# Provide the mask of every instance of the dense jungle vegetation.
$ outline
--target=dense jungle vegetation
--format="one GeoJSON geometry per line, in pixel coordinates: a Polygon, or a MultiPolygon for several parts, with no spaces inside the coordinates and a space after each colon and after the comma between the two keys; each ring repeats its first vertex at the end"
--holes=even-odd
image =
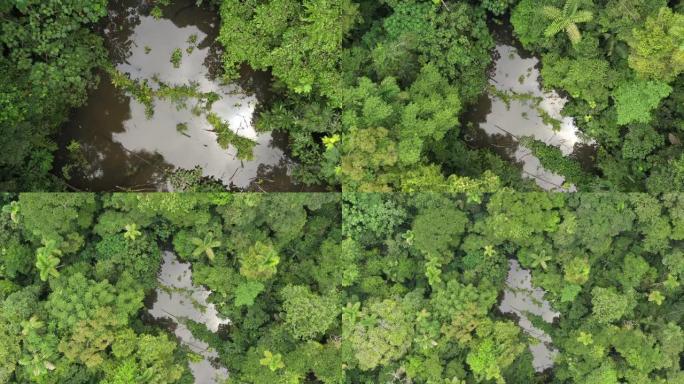
{"type": "Polygon", "coordinates": [[[229,383],[563,383],[604,384],[631,383],[683,383],[684,317],[684,199],[683,195],[503,193],[491,195],[403,194],[27,194],[3,196],[0,228],[0,383],[193,383],[187,367],[194,355],[160,323],[152,321],[145,311],[145,300],[156,286],[163,248],[192,263],[194,282],[213,291],[208,300],[231,322],[223,332],[212,333],[202,324],[184,320],[195,335],[217,351],[219,363],[230,370],[229,383]],[[533,324],[549,334],[558,353],[553,368],[535,373],[529,347],[538,341],[518,326],[516,317],[498,310],[510,259],[531,271],[533,284],[546,290],[545,298],[559,314],[552,324],[527,313],[533,324]]]}
{"type": "Polygon", "coordinates": [[[221,353],[221,363],[229,367],[235,382],[262,382],[264,368],[273,375],[283,373],[277,360],[284,356],[293,381],[311,371],[324,380],[339,382],[342,371],[338,356],[339,346],[331,336],[340,334],[340,304],[343,297],[337,271],[341,213],[338,194],[221,195],[163,194],[129,194],[107,195],[77,194],[30,194],[14,197],[4,196],[0,224],[0,383],[194,383],[187,366],[194,356],[145,312],[144,301],[158,284],[157,277],[164,249],[174,250],[180,259],[193,262],[193,279],[215,291],[211,296],[221,313],[233,321],[225,339],[219,340],[201,324],[188,325],[199,335],[211,338],[212,345],[221,353]],[[272,351],[274,361],[265,365],[260,362],[267,350],[272,351]],[[287,312],[287,321],[274,323],[281,314],[287,312]]]}
{"type": "MultiPolygon", "coordinates": [[[[459,119],[487,89],[487,72],[492,63],[493,30],[498,24],[512,25],[514,36],[524,48],[541,57],[543,86],[560,91],[571,98],[563,113],[574,118],[581,132],[599,145],[594,165],[581,164],[543,143],[527,143],[546,168],[565,176],[581,190],[641,191],[660,192],[681,190],[684,185],[684,125],[683,121],[684,7],[682,1],[650,0],[260,0],[217,0],[209,2],[221,16],[220,43],[226,48],[223,57],[226,78],[234,78],[243,64],[273,74],[275,98],[255,119],[258,129],[288,132],[291,152],[300,163],[295,176],[306,183],[322,183],[353,191],[435,191],[494,190],[505,186],[524,191],[536,188],[514,166],[488,149],[471,149],[463,139],[459,119]]],[[[65,188],[50,172],[53,167],[54,138],[71,109],[85,103],[87,90],[96,85],[95,69],[107,67],[107,54],[94,26],[107,12],[108,0],[12,0],[0,2],[0,129],[2,133],[0,176],[3,190],[40,190],[65,188]]],[[[171,0],[144,0],[155,9],[171,0]]]]}

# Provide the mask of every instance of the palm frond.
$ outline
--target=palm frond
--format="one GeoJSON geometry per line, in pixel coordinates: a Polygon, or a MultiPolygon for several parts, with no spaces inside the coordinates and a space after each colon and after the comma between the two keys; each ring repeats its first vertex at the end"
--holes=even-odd
{"type": "Polygon", "coordinates": [[[544,33],[545,37],[551,37],[555,35],[561,31],[566,28],[565,23],[561,20],[554,20],[546,29],[544,33]]]}
{"type": "Polygon", "coordinates": [[[576,24],[570,23],[572,24],[567,25],[565,29],[566,32],[572,44],[574,45],[580,42],[581,40],[581,34],[576,24]]]}
{"type": "Polygon", "coordinates": [[[580,11],[573,15],[570,20],[575,23],[581,23],[588,22],[592,20],[593,20],[593,14],[589,11],[584,10],[586,11],[580,11]]]}
{"type": "Polygon", "coordinates": [[[564,15],[569,16],[569,15],[573,15],[579,9],[580,1],[582,0],[567,0],[564,6],[563,11],[564,15]]]}
{"type": "Polygon", "coordinates": [[[544,6],[542,9],[542,14],[547,18],[552,20],[556,20],[563,17],[563,14],[561,10],[555,7],[551,6],[544,6]]]}

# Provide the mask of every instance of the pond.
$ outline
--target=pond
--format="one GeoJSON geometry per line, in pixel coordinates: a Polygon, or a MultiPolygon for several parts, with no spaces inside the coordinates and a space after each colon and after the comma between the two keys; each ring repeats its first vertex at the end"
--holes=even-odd
{"type": "Polygon", "coordinates": [[[158,279],[160,287],[156,290],[156,300],[148,312],[156,319],[171,319],[175,325],[174,333],[183,344],[203,358],[198,362],[190,362],[189,365],[196,383],[221,383],[228,377],[228,370],[217,363],[218,353],[210,349],[207,343],[195,338],[182,320],[189,319],[205,325],[210,331],[217,332],[220,325],[231,323],[228,319],[221,319],[213,304],[206,302],[211,292],[201,287],[193,286],[191,264],[180,262],[173,252],[166,251],[163,255],[163,262],[158,279]]]}
{"type": "Polygon", "coordinates": [[[99,86],[90,92],[87,104],[73,113],[58,137],[59,149],[54,172],[61,176],[63,167],[73,160],[66,148],[73,140],[80,144],[83,166],[71,172],[68,184],[78,190],[102,191],[113,190],[170,190],[167,176],[170,170],[201,168],[203,175],[213,177],[234,190],[277,191],[301,191],[321,188],[307,188],[294,182],[290,175],[293,162],[286,154],[287,138],[277,134],[255,132],[251,119],[261,99],[267,98],[270,78],[267,74],[244,70],[244,77],[234,84],[223,84],[220,79],[221,65],[220,45],[216,40],[219,29],[218,11],[204,7],[197,7],[194,0],[178,0],[163,9],[163,17],[152,17],[144,0],[121,0],[111,2],[108,16],[102,24],[102,31],[113,63],[119,71],[127,74],[134,80],[148,80],[153,90],[159,81],[170,86],[195,85],[200,92],[213,92],[220,96],[208,112],[215,113],[239,135],[256,141],[253,161],[240,160],[233,145],[224,150],[217,142],[216,134],[204,115],[192,110],[192,105],[182,108],[169,101],[154,99],[154,116],[148,117],[142,104],[113,86],[108,74],[102,74],[99,86]],[[182,54],[174,64],[171,58],[174,52],[182,54]]]}
{"type": "Polygon", "coordinates": [[[512,32],[506,28],[494,27],[497,43],[494,54],[494,65],[489,77],[489,85],[497,92],[489,92],[481,96],[477,103],[469,108],[464,118],[465,140],[473,147],[491,149],[512,162],[521,164],[523,177],[533,179],[543,190],[562,191],[573,191],[575,187],[563,185],[565,178],[543,168],[539,160],[526,148],[517,142],[521,136],[531,136],[548,144],[559,147],[564,155],[573,157],[583,164],[593,163],[594,149],[592,142],[583,139],[572,118],[562,116],[561,111],[568,100],[556,92],[543,90],[540,77],[540,62],[538,58],[528,54],[513,41],[512,32]],[[557,121],[557,127],[549,123],[543,117],[551,117],[557,121]],[[509,96],[518,95],[504,100],[503,94],[509,96]]]}
{"type": "Polygon", "coordinates": [[[528,318],[528,314],[539,316],[548,324],[561,314],[552,309],[548,301],[544,300],[544,290],[533,286],[530,272],[522,268],[517,260],[509,260],[509,267],[503,299],[499,307],[500,312],[515,314],[518,319],[518,324],[524,331],[539,342],[529,346],[530,350],[533,356],[533,366],[536,371],[540,372],[553,366],[554,359],[558,352],[552,345],[551,337],[540,329],[536,328],[528,318]]]}

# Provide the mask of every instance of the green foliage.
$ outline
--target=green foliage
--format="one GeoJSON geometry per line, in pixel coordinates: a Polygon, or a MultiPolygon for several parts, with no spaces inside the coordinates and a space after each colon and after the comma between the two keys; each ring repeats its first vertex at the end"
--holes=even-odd
{"type": "Polygon", "coordinates": [[[497,16],[502,15],[508,10],[509,6],[516,2],[512,0],[482,0],[482,7],[488,10],[497,16]]]}
{"type": "Polygon", "coordinates": [[[630,309],[630,298],[617,292],[613,289],[597,287],[592,290],[592,311],[597,321],[601,323],[610,323],[618,320],[625,316],[630,309]]]}
{"type": "Polygon", "coordinates": [[[56,269],[60,262],[59,256],[63,253],[57,248],[55,240],[50,239],[44,242],[44,246],[37,250],[36,259],[36,266],[39,271],[40,279],[46,282],[49,276],[55,277],[59,277],[59,273],[56,269]]]}
{"type": "Polygon", "coordinates": [[[581,35],[577,24],[589,22],[593,20],[593,15],[590,11],[578,9],[582,0],[567,0],[562,9],[557,8],[553,6],[546,6],[542,8],[542,12],[545,17],[551,21],[544,32],[545,37],[551,37],[564,30],[573,45],[580,43],[581,35]]]}
{"type": "Polygon", "coordinates": [[[424,66],[416,80],[407,92],[402,92],[394,78],[386,78],[379,85],[364,77],[360,81],[358,87],[347,89],[341,96],[340,103],[346,107],[342,117],[342,125],[350,128],[350,135],[343,137],[341,173],[345,188],[351,191],[357,190],[366,192],[391,190],[397,187],[399,172],[407,172],[418,167],[431,142],[441,140],[449,131],[453,131],[458,125],[457,117],[461,104],[457,89],[449,84],[433,66],[424,66]]]}
{"type": "Polygon", "coordinates": [[[465,231],[468,220],[465,214],[461,211],[455,208],[434,206],[428,208],[416,215],[412,224],[413,244],[415,248],[429,255],[443,255],[448,253],[450,247],[457,245],[460,239],[460,235],[465,231]]]}
{"type": "Polygon", "coordinates": [[[349,0],[338,1],[318,0],[310,0],[303,2],[287,0],[251,1],[226,0],[222,2],[221,9],[222,26],[219,40],[225,47],[231,47],[224,56],[224,65],[229,76],[236,76],[240,65],[246,63],[256,69],[270,69],[274,76],[286,84],[288,88],[297,93],[308,94],[316,88],[325,93],[331,93],[339,80],[337,68],[343,43],[358,20],[358,5],[349,0]]]}
{"type": "Polygon", "coordinates": [[[264,357],[258,361],[260,364],[267,367],[272,371],[276,371],[280,369],[285,368],[285,365],[282,360],[282,354],[278,353],[274,355],[271,351],[265,350],[264,353],[264,357]]]}
{"type": "Polygon", "coordinates": [[[388,382],[393,376],[416,383],[519,382],[618,382],[618,378],[666,383],[681,375],[680,359],[684,348],[681,307],[684,254],[682,250],[684,205],[677,194],[661,195],[601,193],[515,193],[505,190],[472,198],[465,194],[275,194],[140,194],[88,195],[65,203],[64,195],[21,195],[0,214],[0,341],[0,377],[7,382],[129,382],[184,383],[192,380],[186,364],[198,357],[166,334],[165,328],[143,322],[143,300],[157,285],[161,248],[171,240],[178,255],[192,262],[192,282],[211,290],[208,300],[222,316],[231,320],[216,334],[200,323],[185,321],[194,337],[209,344],[235,381],[246,383],[319,381],[326,384],[388,382]],[[510,258],[531,271],[533,287],[545,290],[543,299],[558,315],[552,323],[523,312],[533,325],[547,334],[558,353],[552,371],[535,372],[529,347],[537,343],[537,331],[527,331],[500,314],[499,299],[506,287],[510,258]],[[32,266],[32,253],[55,254],[59,249],[59,274],[40,281],[41,270],[32,266]],[[221,238],[220,253],[211,261],[203,248],[194,259],[194,237],[211,232],[210,244],[221,238]],[[44,241],[28,228],[68,239],[70,231],[83,237],[79,247],[66,251],[69,241],[44,241]],[[62,223],[37,220],[45,213],[36,207],[61,208],[69,219],[62,223]],[[133,222],[140,233],[135,239],[124,238],[122,229],[133,222]]]}
{"type": "Polygon", "coordinates": [[[125,227],[124,238],[128,240],[134,241],[142,234],[138,229],[137,224],[133,223],[131,224],[126,224],[125,227]]]}
{"type": "Polygon", "coordinates": [[[364,307],[350,322],[343,325],[348,336],[347,340],[351,347],[359,369],[366,371],[375,368],[380,365],[386,365],[401,358],[409,349],[414,331],[413,320],[414,316],[405,302],[400,300],[387,300],[371,303],[368,307],[364,307]]]}
{"type": "Polygon", "coordinates": [[[580,285],[584,284],[589,278],[590,271],[591,267],[587,259],[583,258],[576,257],[569,261],[564,267],[564,279],[569,282],[573,284],[580,285]]]}
{"type": "MultiPolygon", "coordinates": [[[[515,34],[525,48],[542,57],[542,81],[547,89],[554,88],[566,91],[571,97],[563,111],[563,115],[572,117],[581,132],[596,142],[598,151],[593,169],[587,183],[576,183],[580,190],[659,191],[681,190],[681,183],[667,183],[665,179],[678,177],[676,165],[682,151],[679,138],[671,136],[672,129],[681,125],[682,118],[679,107],[671,108],[670,103],[680,104],[681,85],[677,75],[681,72],[681,15],[668,6],[666,1],[624,0],[612,0],[603,2],[522,0],[512,9],[511,18],[515,34]],[[544,32],[557,33],[567,26],[575,42],[571,45],[546,39],[544,32]],[[550,26],[540,24],[540,9],[544,9],[555,21],[550,26]],[[583,14],[588,21],[576,28],[568,16],[583,14]],[[580,28],[584,38],[578,40],[580,28]]],[[[573,175],[573,168],[555,170],[565,176],[573,175]]],[[[553,166],[555,162],[542,161],[543,165],[553,166]]]]}
{"type": "Polygon", "coordinates": [[[262,280],[267,280],[275,275],[280,259],[275,249],[270,244],[266,244],[258,241],[250,247],[244,254],[240,255],[240,274],[249,279],[262,280]]]}
{"type": "Polygon", "coordinates": [[[413,80],[420,67],[427,63],[434,65],[439,73],[452,84],[459,86],[459,95],[463,100],[470,101],[476,98],[484,89],[486,84],[481,74],[485,71],[491,60],[489,51],[493,48],[493,41],[487,27],[485,13],[479,8],[474,7],[465,2],[453,2],[444,7],[440,2],[437,7],[434,2],[415,0],[403,1],[391,0],[385,2],[392,8],[392,13],[382,21],[384,29],[382,36],[376,36],[372,29],[363,39],[380,40],[380,44],[370,52],[379,78],[394,76],[402,80],[413,80]]]}
{"type": "Polygon", "coordinates": [[[537,44],[541,44],[541,41],[544,37],[544,33],[548,25],[548,19],[540,17],[540,10],[548,3],[543,0],[521,0],[513,9],[511,13],[511,24],[513,25],[516,36],[525,48],[530,48],[537,44]]]}
{"type": "Polygon", "coordinates": [[[284,323],[292,336],[301,340],[317,339],[327,331],[332,325],[336,323],[336,319],[340,311],[338,302],[333,295],[319,296],[313,293],[306,286],[289,286],[289,285],[280,290],[283,297],[283,308],[285,316],[284,323]]]}
{"type": "Polygon", "coordinates": [[[254,305],[255,299],[265,288],[263,284],[257,281],[247,281],[237,286],[235,293],[235,300],[234,304],[236,307],[245,306],[250,306],[254,305]]]}
{"type": "Polygon", "coordinates": [[[176,48],[172,53],[170,59],[171,62],[174,68],[180,68],[180,66],[183,56],[183,52],[180,48],[176,48]]]}
{"type": "Polygon", "coordinates": [[[135,382],[145,382],[161,384],[177,383],[182,376],[185,369],[178,361],[174,353],[176,349],[176,342],[169,340],[168,336],[163,334],[158,336],[148,335],[143,335],[136,339],[134,334],[130,333],[115,340],[112,347],[113,353],[117,358],[116,362],[106,372],[103,384],[121,384],[135,382]]]}
{"type": "Polygon", "coordinates": [[[353,238],[373,238],[371,237],[383,238],[391,234],[397,226],[403,222],[407,213],[395,201],[385,198],[382,194],[374,193],[361,194],[353,193],[344,194],[343,212],[344,220],[342,224],[342,231],[346,234],[353,238]]]}
{"type": "Polygon", "coordinates": [[[49,0],[45,1],[23,0],[3,3],[0,7],[0,81],[3,85],[0,95],[0,132],[5,138],[0,145],[3,155],[0,161],[0,184],[3,190],[40,190],[60,188],[48,175],[52,167],[53,152],[57,147],[50,137],[56,132],[56,128],[66,119],[70,108],[80,106],[85,102],[87,89],[98,82],[92,70],[101,65],[106,57],[101,38],[88,30],[88,26],[106,14],[107,0],[81,1],[71,1],[49,0]]]}
{"type": "Polygon", "coordinates": [[[494,380],[498,383],[505,383],[502,373],[502,370],[512,363],[516,357],[521,353],[524,348],[523,344],[516,341],[521,331],[517,326],[509,322],[497,322],[491,327],[485,327],[477,332],[486,338],[477,343],[476,347],[466,356],[466,361],[473,371],[477,380],[494,380]]]}
{"type": "Polygon", "coordinates": [[[60,244],[60,249],[66,253],[75,252],[83,246],[84,238],[79,232],[91,225],[93,218],[93,213],[96,207],[94,194],[58,194],[36,193],[34,194],[21,194],[18,201],[23,229],[28,236],[37,242],[43,240],[47,241],[52,240],[60,244]]]}
{"type": "Polygon", "coordinates": [[[234,146],[237,151],[237,157],[241,159],[249,160],[253,159],[253,149],[256,145],[256,141],[237,135],[231,128],[228,123],[223,121],[219,116],[214,113],[207,113],[207,120],[214,130],[217,136],[217,140],[220,146],[225,149],[228,149],[230,145],[234,146]]]}
{"type": "Polygon", "coordinates": [[[623,83],[615,89],[612,95],[615,101],[617,112],[617,123],[623,125],[634,122],[649,123],[652,118],[651,111],[656,108],[663,98],[667,97],[672,92],[672,88],[665,83],[659,82],[638,80],[627,83],[623,83]]]}
{"type": "Polygon", "coordinates": [[[643,124],[629,125],[629,130],[626,135],[622,149],[622,156],[626,159],[644,159],[657,148],[661,147],[664,143],[664,138],[650,126],[643,124]]]}
{"type": "Polygon", "coordinates": [[[610,65],[608,61],[600,59],[588,58],[571,59],[567,58],[562,58],[556,55],[544,56],[544,66],[541,72],[545,87],[561,88],[566,90],[574,98],[578,98],[583,100],[590,104],[593,103],[603,108],[607,105],[610,94],[610,88],[613,80],[610,74],[610,65]]]}
{"type": "Polygon", "coordinates": [[[564,176],[568,182],[582,185],[590,181],[590,176],[585,173],[579,163],[574,160],[563,155],[561,149],[556,146],[547,144],[542,141],[529,137],[524,137],[519,141],[536,156],[547,171],[548,170],[564,176]]]}
{"type": "Polygon", "coordinates": [[[670,82],[684,70],[684,51],[683,47],[684,41],[684,14],[673,12],[669,7],[664,7],[659,10],[657,15],[652,16],[647,19],[643,27],[638,28],[633,31],[633,37],[628,40],[631,50],[629,57],[629,65],[639,76],[657,81],[670,82]]]}
{"type": "MultiPolygon", "coordinates": [[[[460,132],[459,121],[475,123],[469,113],[486,90],[495,43],[512,45],[505,16],[509,12],[514,38],[542,62],[542,82],[547,89],[571,96],[562,113],[573,118],[580,133],[597,146],[597,156],[587,156],[583,178],[574,165],[548,153],[543,163],[573,182],[579,190],[664,191],[680,188],[681,182],[667,187],[666,180],[679,177],[681,110],[682,35],[683,23],[681,7],[665,0],[516,0],[448,1],[434,0],[332,1],[328,0],[213,0],[222,22],[218,40],[223,46],[224,80],[233,80],[250,69],[273,75],[253,122],[259,132],[275,130],[287,133],[288,153],[294,158],[292,176],[301,183],[364,192],[493,190],[492,185],[521,189],[534,188],[522,179],[504,152],[473,145],[473,132],[460,132]],[[666,141],[643,157],[648,148],[638,148],[627,126],[634,123],[647,124],[666,141]]],[[[6,190],[60,189],[68,187],[59,178],[69,179],[75,168],[84,167],[84,146],[68,145],[66,157],[73,162],[53,175],[52,153],[58,148],[53,139],[71,109],[84,103],[87,90],[98,84],[93,68],[105,68],[115,85],[143,104],[149,117],[154,113],[154,100],[165,99],[185,108],[189,100],[196,100],[195,112],[204,113],[222,148],[233,147],[240,159],[253,160],[256,141],[238,135],[210,108],[218,96],[190,86],[171,86],[152,79],[136,81],[114,69],[114,63],[107,63],[101,39],[89,30],[107,11],[107,1],[37,2],[30,0],[2,6],[0,80],[6,86],[0,94],[0,128],[5,139],[0,167],[0,185],[6,190]]],[[[193,53],[199,38],[192,34],[183,47],[174,49],[169,59],[175,68],[181,65],[184,53],[193,53]]],[[[198,174],[179,169],[172,181],[198,191],[198,174]]],[[[166,2],[149,1],[152,16],[161,17],[166,2]]],[[[542,119],[558,128],[559,124],[542,112],[542,119]]],[[[179,122],[177,129],[182,133],[188,128],[179,122]]]]}
{"type": "Polygon", "coordinates": [[[196,237],[191,239],[191,243],[196,247],[191,254],[195,258],[204,253],[210,261],[214,261],[215,257],[214,248],[220,247],[222,245],[221,241],[215,240],[213,239],[213,235],[210,231],[201,239],[196,237]]]}

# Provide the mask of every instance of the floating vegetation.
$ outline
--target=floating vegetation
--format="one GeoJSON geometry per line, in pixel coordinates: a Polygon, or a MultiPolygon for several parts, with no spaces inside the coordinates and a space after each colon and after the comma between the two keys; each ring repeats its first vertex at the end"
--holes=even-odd
{"type": "MultiPolygon", "coordinates": [[[[522,103],[530,103],[532,108],[535,110],[545,125],[551,126],[553,131],[558,132],[561,128],[561,121],[550,115],[545,109],[541,107],[541,104],[544,99],[542,97],[536,96],[531,93],[521,93],[510,90],[506,91],[500,90],[495,87],[490,85],[488,89],[491,94],[503,101],[507,108],[510,109],[511,103],[513,101],[518,101],[522,103]]],[[[523,117],[527,118],[527,113],[523,117]]]]}
{"type": "Polygon", "coordinates": [[[586,183],[590,180],[591,176],[584,172],[579,162],[563,155],[561,149],[555,146],[546,144],[542,141],[529,136],[524,136],[518,139],[520,143],[531,151],[534,156],[538,158],[544,168],[556,173],[564,175],[567,182],[578,184],[586,183]]]}
{"type": "Polygon", "coordinates": [[[72,171],[81,171],[87,169],[91,163],[86,159],[83,148],[80,142],[73,140],[72,139],[66,148],[68,154],[69,162],[62,167],[62,175],[66,180],[70,180],[72,176],[72,171]]]}
{"type": "MultiPolygon", "coordinates": [[[[145,107],[145,114],[148,119],[154,116],[154,103],[155,99],[165,100],[174,103],[179,111],[188,107],[188,100],[196,100],[190,111],[197,116],[205,114],[208,122],[213,128],[217,136],[217,143],[223,148],[227,150],[231,144],[237,149],[237,158],[251,161],[254,157],[253,150],[256,145],[256,141],[241,136],[231,130],[229,123],[224,121],[215,113],[211,112],[212,105],[222,97],[215,92],[200,92],[198,83],[191,83],[187,85],[170,86],[162,82],[156,77],[152,79],[156,84],[156,90],[150,86],[148,79],[138,81],[131,79],[130,75],[121,72],[110,66],[107,71],[110,75],[114,86],[128,93],[145,107]]],[[[176,130],[187,137],[188,123],[177,123],[176,130]]]]}
{"type": "Polygon", "coordinates": [[[228,123],[224,121],[215,113],[210,112],[206,115],[207,120],[214,129],[214,131],[217,135],[218,144],[226,150],[232,144],[237,150],[237,158],[248,160],[253,160],[253,149],[256,144],[256,142],[250,139],[240,136],[233,131],[228,123]]]}
{"type": "Polygon", "coordinates": [[[139,82],[131,79],[129,75],[116,70],[114,67],[110,66],[105,69],[110,75],[112,83],[115,87],[128,93],[145,107],[145,114],[148,119],[154,115],[154,90],[149,86],[147,78],[141,82],[139,82]]]}
{"type": "Polygon", "coordinates": [[[183,51],[179,48],[177,48],[172,52],[170,60],[174,67],[175,68],[179,68],[183,57],[183,51]]]}
{"type": "Polygon", "coordinates": [[[188,136],[187,134],[188,128],[188,127],[187,123],[183,122],[184,123],[179,123],[176,125],[176,129],[178,133],[188,136]]]}
{"type": "Polygon", "coordinates": [[[197,34],[193,34],[191,35],[190,35],[187,41],[187,42],[189,45],[186,49],[187,54],[191,54],[197,46],[198,36],[197,34]]]}

